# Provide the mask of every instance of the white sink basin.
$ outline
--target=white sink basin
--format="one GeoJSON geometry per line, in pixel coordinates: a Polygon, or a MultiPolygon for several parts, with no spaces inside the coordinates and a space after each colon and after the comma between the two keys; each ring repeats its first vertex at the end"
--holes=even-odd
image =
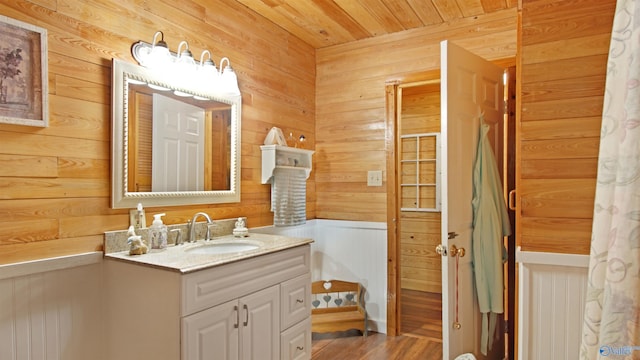
{"type": "Polygon", "coordinates": [[[242,242],[234,242],[230,241],[228,242],[223,242],[209,243],[201,245],[185,250],[185,252],[193,254],[218,254],[239,253],[254,250],[259,248],[259,246],[255,244],[242,242]]]}

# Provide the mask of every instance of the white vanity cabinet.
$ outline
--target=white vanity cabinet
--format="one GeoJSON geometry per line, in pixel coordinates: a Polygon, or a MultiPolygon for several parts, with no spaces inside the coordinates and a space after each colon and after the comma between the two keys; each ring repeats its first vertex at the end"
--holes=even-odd
{"type": "Polygon", "coordinates": [[[105,285],[107,289],[106,310],[106,351],[108,360],[149,359],[159,360],[250,359],[311,359],[311,311],[310,246],[306,244],[288,249],[187,273],[111,259],[105,261],[105,285]]]}

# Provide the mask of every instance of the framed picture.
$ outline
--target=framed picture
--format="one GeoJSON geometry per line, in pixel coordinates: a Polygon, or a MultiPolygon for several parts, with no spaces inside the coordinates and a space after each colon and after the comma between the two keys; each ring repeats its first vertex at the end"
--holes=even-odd
{"type": "Polygon", "coordinates": [[[47,59],[47,33],[45,29],[0,15],[0,123],[5,123],[44,127],[48,126],[48,82],[47,59]]]}

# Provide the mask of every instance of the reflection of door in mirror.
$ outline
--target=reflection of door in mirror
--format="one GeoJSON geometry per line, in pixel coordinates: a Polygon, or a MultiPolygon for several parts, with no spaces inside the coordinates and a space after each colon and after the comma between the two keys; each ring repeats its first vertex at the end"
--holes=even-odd
{"type": "MultiPolygon", "coordinates": [[[[202,129],[201,125],[204,124],[204,131],[200,141],[204,151],[188,151],[184,149],[180,151],[175,146],[171,152],[167,146],[163,152],[156,149],[158,141],[153,141],[153,132],[159,120],[154,118],[153,94],[158,92],[144,85],[129,84],[128,121],[128,145],[127,149],[128,181],[127,188],[128,192],[226,190],[230,189],[230,132],[231,116],[230,105],[208,100],[204,101],[176,96],[169,92],[162,92],[162,96],[171,100],[162,102],[176,115],[181,112],[168,103],[178,101],[193,107],[198,107],[204,115],[198,128],[202,129]],[[156,185],[152,175],[155,169],[153,164],[154,150],[156,154],[161,153],[160,159],[171,157],[176,157],[173,165],[163,162],[168,170],[165,174],[180,175],[202,179],[189,185],[177,185],[177,178],[171,180],[171,186],[156,185]]],[[[181,136],[175,133],[179,130],[170,130],[165,134],[179,138],[195,128],[192,121],[189,130],[180,130],[181,136]]],[[[164,120],[175,124],[178,119],[164,120]]]]}
{"type": "Polygon", "coordinates": [[[159,94],[153,94],[152,171],[152,191],[204,191],[204,167],[197,164],[204,164],[204,145],[205,139],[204,124],[205,112],[202,108],[159,94]]]}

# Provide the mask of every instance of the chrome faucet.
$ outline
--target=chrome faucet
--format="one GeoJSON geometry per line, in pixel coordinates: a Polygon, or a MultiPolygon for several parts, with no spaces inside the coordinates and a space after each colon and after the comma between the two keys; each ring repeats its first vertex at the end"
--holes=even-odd
{"type": "Polygon", "coordinates": [[[210,238],[210,232],[209,225],[214,223],[213,222],[209,216],[209,215],[203,212],[197,212],[193,217],[189,224],[189,232],[187,240],[190,243],[195,241],[195,231],[196,219],[200,216],[204,216],[207,221],[207,228],[205,240],[209,240],[210,238]]]}

